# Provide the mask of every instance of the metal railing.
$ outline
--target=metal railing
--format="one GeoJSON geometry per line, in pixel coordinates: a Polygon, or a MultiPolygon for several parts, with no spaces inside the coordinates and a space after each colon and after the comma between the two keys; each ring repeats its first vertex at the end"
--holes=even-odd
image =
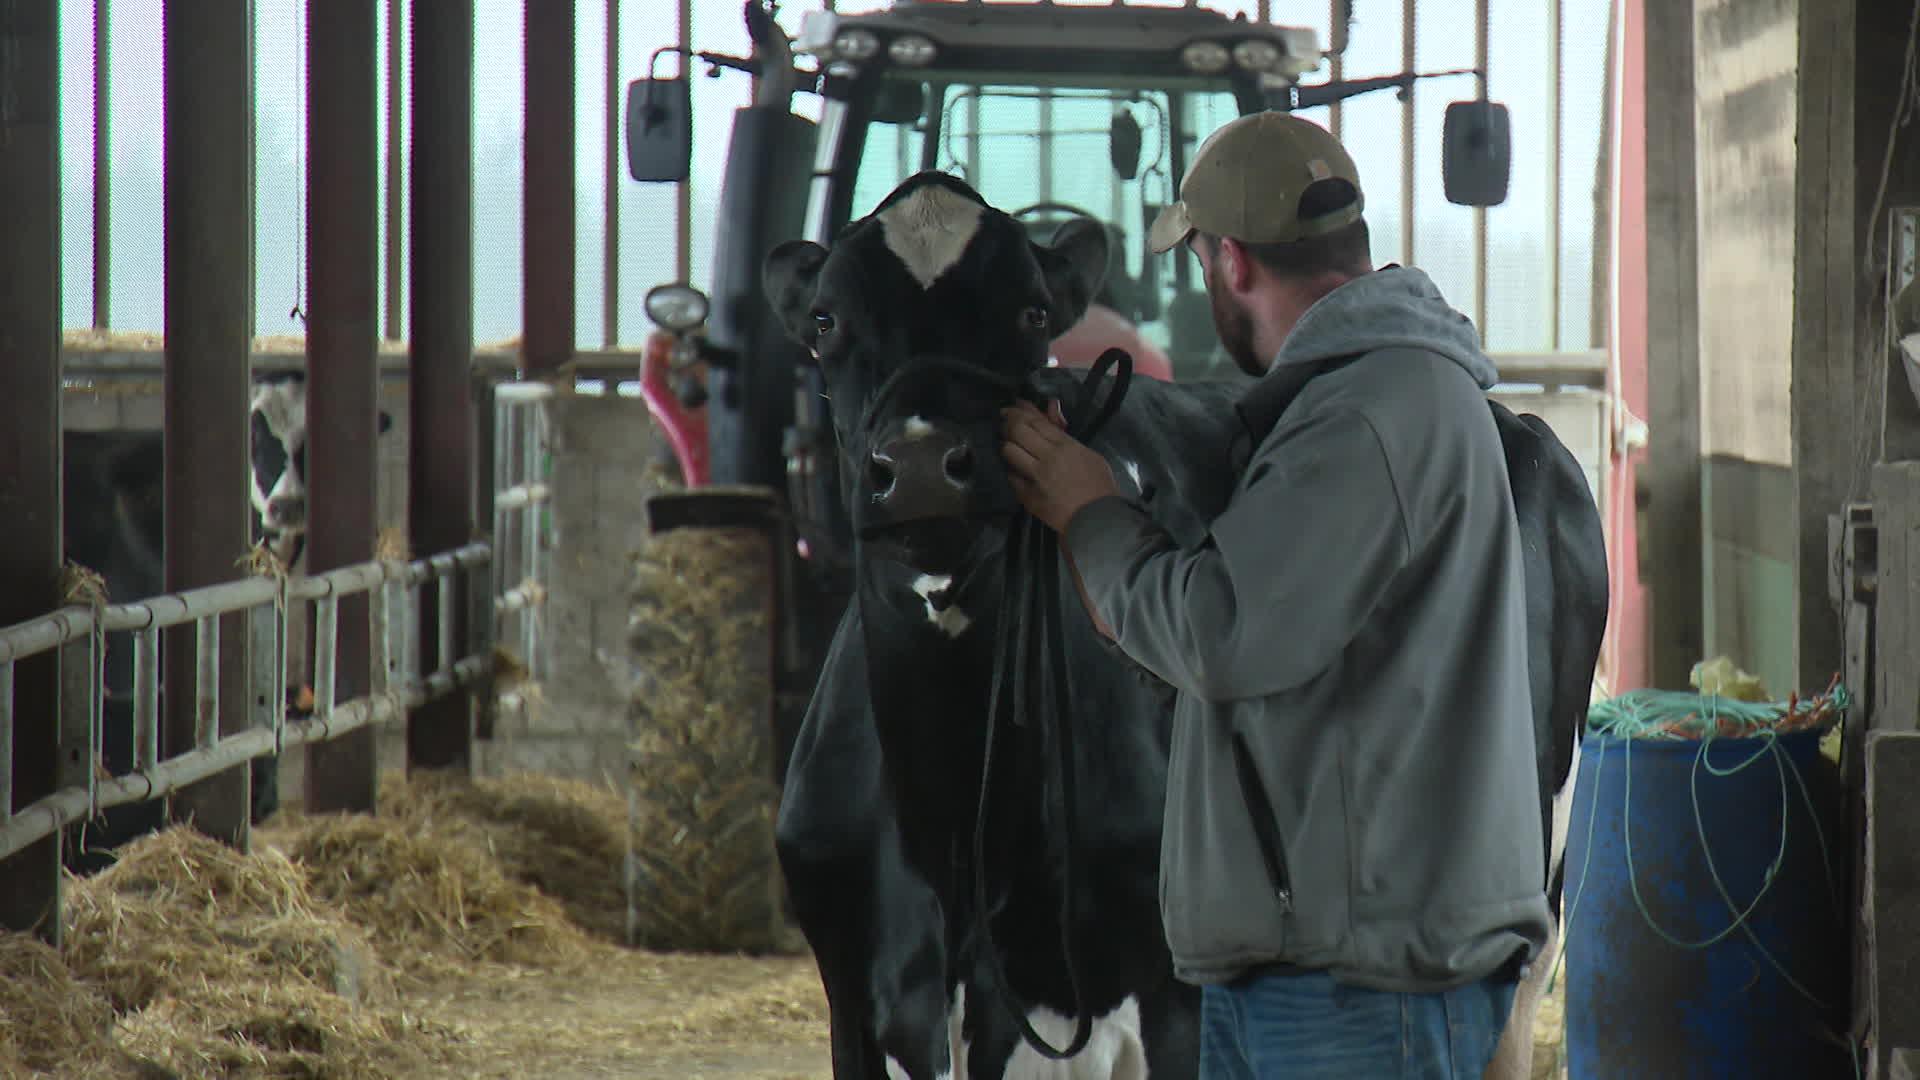
{"type": "Polygon", "coordinates": [[[494,389],[494,496],[492,531],[496,555],[493,565],[497,641],[513,646],[530,680],[539,681],[547,670],[543,612],[551,558],[548,529],[551,488],[548,479],[551,456],[550,404],[555,388],[543,382],[499,383],[494,389]]]}
{"type": "Polygon", "coordinates": [[[491,563],[490,545],[478,542],[412,562],[380,561],[357,564],[310,577],[255,577],[119,605],[73,606],[0,630],[0,858],[109,807],[151,800],[290,745],[327,741],[364,726],[404,716],[407,709],[475,684],[492,671],[491,655],[469,655],[425,673],[420,669],[419,613],[425,587],[431,582],[441,611],[438,657],[454,656],[452,611],[461,594],[457,573],[491,563]],[[86,762],[73,780],[17,811],[13,811],[14,665],[24,659],[58,650],[61,675],[59,714],[65,760],[86,762]],[[104,634],[134,633],[134,769],[125,775],[103,779],[102,741],[104,634]],[[194,748],[168,757],[160,753],[160,631],[192,623],[196,628],[194,748]],[[248,672],[253,723],[242,733],[222,736],[218,731],[220,616],[245,613],[252,645],[248,672]],[[371,692],[343,703],[334,699],[340,599],[378,592],[368,605],[374,679],[371,692]],[[314,606],[315,705],[311,716],[289,719],[285,705],[288,615],[295,605],[305,603],[314,606]],[[84,758],[74,753],[68,739],[87,743],[84,758]]]}

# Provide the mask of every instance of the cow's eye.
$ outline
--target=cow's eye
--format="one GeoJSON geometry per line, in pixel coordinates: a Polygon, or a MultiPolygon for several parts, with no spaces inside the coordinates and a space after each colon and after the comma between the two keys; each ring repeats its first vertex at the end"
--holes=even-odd
{"type": "Polygon", "coordinates": [[[1022,317],[1025,324],[1028,328],[1036,331],[1046,329],[1048,322],[1048,317],[1044,308],[1035,306],[1025,309],[1022,317]]]}
{"type": "Polygon", "coordinates": [[[831,333],[835,327],[835,320],[832,314],[825,312],[814,312],[813,317],[817,336],[823,337],[831,333]]]}

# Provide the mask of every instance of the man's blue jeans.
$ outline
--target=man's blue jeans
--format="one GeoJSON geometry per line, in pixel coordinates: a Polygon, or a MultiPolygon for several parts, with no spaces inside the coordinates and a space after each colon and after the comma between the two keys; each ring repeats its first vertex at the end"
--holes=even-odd
{"type": "Polygon", "coordinates": [[[1201,1029],[1201,1080],[1480,1080],[1496,1049],[1512,1008],[1515,983],[1498,977],[1435,994],[1392,993],[1341,985],[1322,973],[1263,974],[1227,985],[1203,987],[1201,1029]]]}

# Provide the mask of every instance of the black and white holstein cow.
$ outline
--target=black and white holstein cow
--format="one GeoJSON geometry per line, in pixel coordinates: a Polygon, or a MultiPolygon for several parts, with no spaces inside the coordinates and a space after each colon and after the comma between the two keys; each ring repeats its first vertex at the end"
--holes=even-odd
{"type": "MultiPolygon", "coordinates": [[[[64,442],[64,528],[67,558],[102,575],[110,601],[124,604],[164,593],[164,439],[158,431],[67,432],[64,442]]],[[[252,541],[266,545],[290,568],[299,560],[305,542],[306,410],[304,375],[293,373],[257,376],[250,405],[249,490],[253,508],[252,541]]],[[[132,645],[110,639],[104,670],[103,754],[108,772],[120,776],[133,769],[132,645]]],[[[80,825],[69,848],[69,867],[85,874],[111,864],[110,849],[164,824],[159,804],[129,804],[103,811],[103,821],[80,825]]],[[[253,820],[260,821],[278,809],[278,757],[266,756],[252,761],[253,820]]],[[[378,422],[382,434],[391,429],[392,417],[382,409],[378,422]]]]}
{"type": "MultiPolygon", "coordinates": [[[[305,375],[297,372],[256,377],[250,409],[250,462],[249,495],[254,512],[255,540],[262,541],[288,568],[294,567],[303,552],[307,522],[307,424],[305,375]]],[[[378,412],[378,435],[390,431],[393,418],[383,409],[378,412]]]]}
{"type": "MultiPolygon", "coordinates": [[[[1198,991],[1174,979],[1159,917],[1157,879],[1173,694],[1096,634],[1066,574],[1036,575],[1028,553],[1009,559],[1009,537],[1029,528],[1000,466],[1000,409],[1016,395],[1060,401],[1074,431],[1090,423],[1089,386],[1125,395],[1088,442],[1111,462],[1121,483],[1182,546],[1200,546],[1235,485],[1234,465],[1284,410],[1286,394],[1243,398],[1241,384],[1133,381],[1045,366],[1049,340],[1075,325],[1107,264],[1107,235],[1095,222],[1068,222],[1044,245],[954,177],[931,171],[913,176],[826,247],[792,240],[766,256],[763,286],[788,333],[811,349],[824,372],[855,531],[855,595],[842,618],[789,763],[775,834],[780,864],[829,1000],[835,1077],[1069,1077],[1078,1080],[1195,1075],[1198,991]],[[1008,663],[1043,652],[1072,688],[1062,709],[1009,717],[988,708],[1008,663]],[[1057,637],[1008,616],[1006,599],[1044,586],[1057,637]]],[[[1585,665],[1576,714],[1556,691],[1535,702],[1543,779],[1571,749],[1599,644],[1587,641],[1597,573],[1603,624],[1605,567],[1586,547],[1550,548],[1599,522],[1577,462],[1540,429],[1502,419],[1502,431],[1538,479],[1521,514],[1536,621],[1530,623],[1537,691],[1585,665]]]]}

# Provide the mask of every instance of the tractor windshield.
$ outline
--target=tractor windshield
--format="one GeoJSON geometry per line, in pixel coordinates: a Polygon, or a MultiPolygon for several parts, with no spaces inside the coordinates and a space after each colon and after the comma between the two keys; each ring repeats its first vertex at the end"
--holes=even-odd
{"type": "Polygon", "coordinates": [[[922,169],[938,169],[964,178],[992,204],[1018,216],[1042,241],[1071,216],[1090,216],[1106,225],[1116,245],[1099,303],[1165,353],[1177,378],[1231,374],[1231,368],[1218,353],[1210,311],[1194,262],[1182,251],[1155,258],[1145,245],[1146,230],[1160,208],[1174,197],[1177,180],[1201,139],[1243,111],[1241,98],[1227,82],[1173,88],[1004,81],[964,81],[932,72],[896,72],[880,78],[871,98],[826,121],[839,137],[828,140],[822,164],[839,213],[827,215],[830,229],[869,211],[904,178],[922,169]]]}

